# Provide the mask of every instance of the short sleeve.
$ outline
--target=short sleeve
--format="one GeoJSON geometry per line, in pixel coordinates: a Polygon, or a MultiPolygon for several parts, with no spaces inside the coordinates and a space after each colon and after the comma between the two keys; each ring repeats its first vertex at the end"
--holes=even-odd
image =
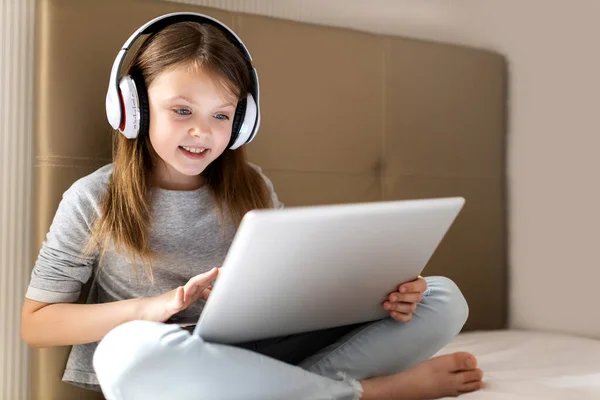
{"type": "Polygon", "coordinates": [[[84,256],[84,251],[91,236],[91,229],[92,223],[97,213],[97,203],[90,194],[79,190],[74,185],[64,193],[42,246],[31,274],[31,279],[25,296],[30,299],[48,303],[71,302],[77,301],[80,296],[82,286],[88,281],[92,274],[97,257],[96,251],[84,256]]]}

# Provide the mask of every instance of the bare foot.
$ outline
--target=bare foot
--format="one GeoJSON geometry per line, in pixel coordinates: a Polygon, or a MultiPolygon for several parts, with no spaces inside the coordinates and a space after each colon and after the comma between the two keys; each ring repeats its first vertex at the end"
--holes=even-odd
{"type": "Polygon", "coordinates": [[[361,382],[363,389],[363,400],[373,399],[384,400],[418,400],[433,399],[451,396],[455,396],[477,390],[482,387],[482,371],[476,367],[477,362],[474,356],[465,352],[452,353],[427,360],[406,371],[393,375],[368,379],[361,382]]]}

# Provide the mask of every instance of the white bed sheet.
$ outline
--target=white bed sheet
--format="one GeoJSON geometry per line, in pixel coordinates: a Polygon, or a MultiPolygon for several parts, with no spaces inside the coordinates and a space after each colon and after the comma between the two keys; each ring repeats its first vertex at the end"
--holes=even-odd
{"type": "Polygon", "coordinates": [[[506,330],[502,331],[468,332],[458,335],[455,340],[440,351],[438,355],[461,351],[471,352],[478,358],[480,367],[484,373],[484,390],[464,395],[458,397],[465,400],[582,400],[594,399],[600,400],[600,340],[590,339],[567,335],[526,331],[506,330]]]}

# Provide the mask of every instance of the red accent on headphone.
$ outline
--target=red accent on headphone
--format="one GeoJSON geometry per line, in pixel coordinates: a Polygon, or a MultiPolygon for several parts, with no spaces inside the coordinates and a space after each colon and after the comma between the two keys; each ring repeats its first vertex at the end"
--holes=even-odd
{"type": "Polygon", "coordinates": [[[120,103],[122,112],[121,113],[121,122],[119,128],[119,130],[123,131],[125,130],[126,120],[126,112],[125,108],[124,99],[121,90],[118,91],[119,95],[120,103]]]}

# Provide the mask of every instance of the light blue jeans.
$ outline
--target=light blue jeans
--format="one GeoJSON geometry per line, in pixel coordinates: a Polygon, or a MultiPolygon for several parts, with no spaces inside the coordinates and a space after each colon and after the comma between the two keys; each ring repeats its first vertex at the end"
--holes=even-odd
{"type": "Polygon", "coordinates": [[[404,323],[387,318],[363,325],[304,360],[297,366],[280,361],[249,350],[227,345],[208,343],[178,326],[144,321],[134,321],[123,324],[110,331],[99,344],[94,356],[93,364],[104,395],[109,400],[147,400],[160,399],[189,400],[242,399],[246,400],[295,399],[361,399],[362,389],[359,381],[367,378],[397,373],[429,358],[453,339],[462,328],[468,316],[468,305],[455,283],[445,277],[427,277],[428,288],[416,309],[410,322],[404,323]]]}

